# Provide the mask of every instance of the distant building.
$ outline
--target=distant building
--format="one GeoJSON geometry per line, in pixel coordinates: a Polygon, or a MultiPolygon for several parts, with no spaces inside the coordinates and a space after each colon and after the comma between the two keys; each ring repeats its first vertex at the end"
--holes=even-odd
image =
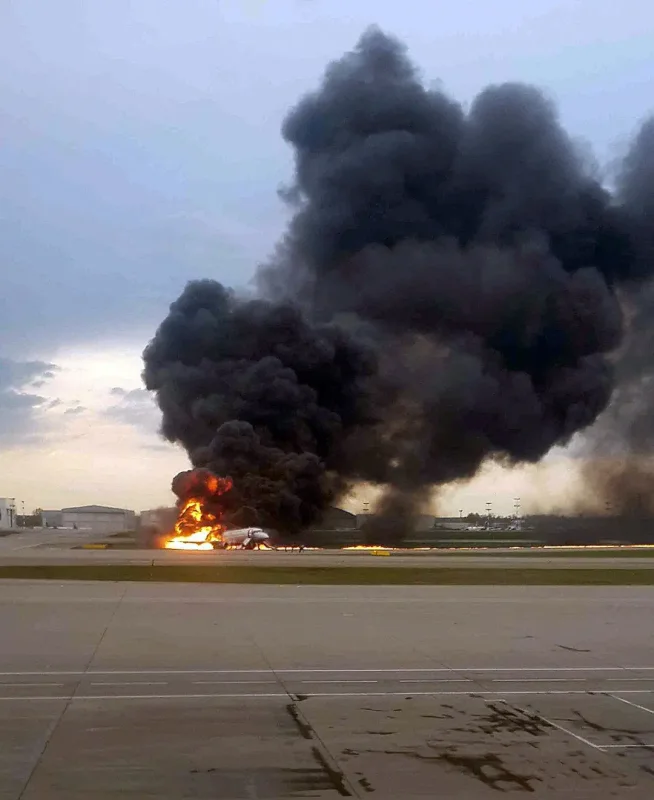
{"type": "Polygon", "coordinates": [[[41,526],[49,528],[59,528],[63,526],[62,510],[41,510],[41,526]]]}
{"type": "Polygon", "coordinates": [[[460,517],[437,517],[434,521],[434,528],[444,530],[450,530],[455,531],[468,529],[470,526],[479,525],[479,523],[471,522],[470,520],[460,517]]]}
{"type": "Polygon", "coordinates": [[[15,500],[12,498],[0,498],[0,529],[8,530],[16,528],[16,517],[15,500]]]}
{"type": "Polygon", "coordinates": [[[110,533],[134,530],[136,525],[136,516],[134,511],[95,505],[66,508],[62,509],[62,527],[110,533]]]}
{"type": "Polygon", "coordinates": [[[343,530],[356,529],[357,525],[357,519],[355,515],[343,509],[335,507],[329,507],[311,527],[316,530],[343,530]]]}

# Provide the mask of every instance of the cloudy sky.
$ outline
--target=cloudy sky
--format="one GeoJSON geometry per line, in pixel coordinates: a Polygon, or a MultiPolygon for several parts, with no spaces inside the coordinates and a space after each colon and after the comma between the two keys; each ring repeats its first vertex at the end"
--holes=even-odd
{"type": "MultiPolygon", "coordinates": [[[[350,48],[372,22],[404,39],[427,81],[439,81],[450,94],[467,103],[487,83],[517,79],[541,85],[559,104],[563,121],[572,134],[591,145],[603,164],[618,156],[639,120],[652,110],[651,76],[654,72],[654,10],[640,0],[468,0],[463,4],[426,0],[208,0],[4,0],[0,5],[0,495],[25,500],[26,509],[98,502],[140,509],[169,502],[170,477],[187,463],[183,452],[157,438],[158,417],[140,382],[140,354],[172,301],[189,278],[209,277],[244,286],[282,231],[287,217],[276,191],[291,175],[291,155],[278,135],[283,116],[303,92],[315,87],[327,62],[350,48]]],[[[447,494],[448,510],[482,510],[491,490],[499,512],[511,509],[514,497],[557,492],[574,477],[568,461],[557,453],[548,466],[515,475],[487,471],[473,486],[447,494]]]]}

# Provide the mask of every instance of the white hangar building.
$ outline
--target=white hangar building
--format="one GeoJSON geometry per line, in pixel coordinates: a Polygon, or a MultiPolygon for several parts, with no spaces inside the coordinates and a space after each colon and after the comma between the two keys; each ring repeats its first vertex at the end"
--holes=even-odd
{"type": "Polygon", "coordinates": [[[62,520],[61,527],[95,531],[103,533],[110,533],[134,530],[136,526],[136,516],[134,511],[96,505],[65,508],[61,510],[62,520]]]}

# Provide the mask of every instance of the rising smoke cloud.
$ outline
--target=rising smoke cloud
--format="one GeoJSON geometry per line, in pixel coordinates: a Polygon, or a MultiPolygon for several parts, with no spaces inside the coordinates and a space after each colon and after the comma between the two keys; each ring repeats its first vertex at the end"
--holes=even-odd
{"type": "Polygon", "coordinates": [[[363,35],[355,50],[329,66],[318,90],[302,98],[283,123],[283,136],[295,151],[295,180],[285,193],[295,212],[285,237],[256,277],[260,299],[244,300],[212,280],[189,283],[144,353],[146,387],[156,392],[163,415],[163,435],[185,446],[194,464],[235,478],[234,502],[257,508],[263,523],[299,531],[349,488],[363,480],[385,486],[379,508],[398,524],[417,514],[435,487],[472,477],[486,459],[533,463],[592,424],[607,407],[622,367],[608,357],[623,344],[623,313],[618,294],[642,297],[637,287],[651,275],[652,181],[643,180],[642,164],[652,165],[652,122],[645,125],[628,154],[613,197],[587,170],[585,158],[561,126],[554,106],[535,88],[516,83],[489,87],[476,98],[468,112],[441,91],[425,87],[401,44],[374,28],[363,35]]]}
{"type": "MultiPolygon", "coordinates": [[[[654,513],[654,497],[651,488],[654,483],[654,406],[654,285],[650,280],[627,282],[617,289],[624,314],[624,335],[620,347],[612,356],[615,366],[614,390],[608,407],[586,437],[582,453],[585,457],[582,472],[584,483],[576,504],[579,510],[626,516],[650,515],[654,513]]],[[[643,124],[616,176],[616,198],[629,212],[636,275],[646,280],[651,274],[654,264],[654,118],[643,124]]]]}

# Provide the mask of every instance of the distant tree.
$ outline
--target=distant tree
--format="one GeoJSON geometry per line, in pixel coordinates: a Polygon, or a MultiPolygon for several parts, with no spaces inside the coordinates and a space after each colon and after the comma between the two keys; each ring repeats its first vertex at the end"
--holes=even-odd
{"type": "Polygon", "coordinates": [[[33,528],[41,526],[41,514],[34,513],[30,515],[16,515],[16,523],[17,527],[28,528],[33,528]]]}

